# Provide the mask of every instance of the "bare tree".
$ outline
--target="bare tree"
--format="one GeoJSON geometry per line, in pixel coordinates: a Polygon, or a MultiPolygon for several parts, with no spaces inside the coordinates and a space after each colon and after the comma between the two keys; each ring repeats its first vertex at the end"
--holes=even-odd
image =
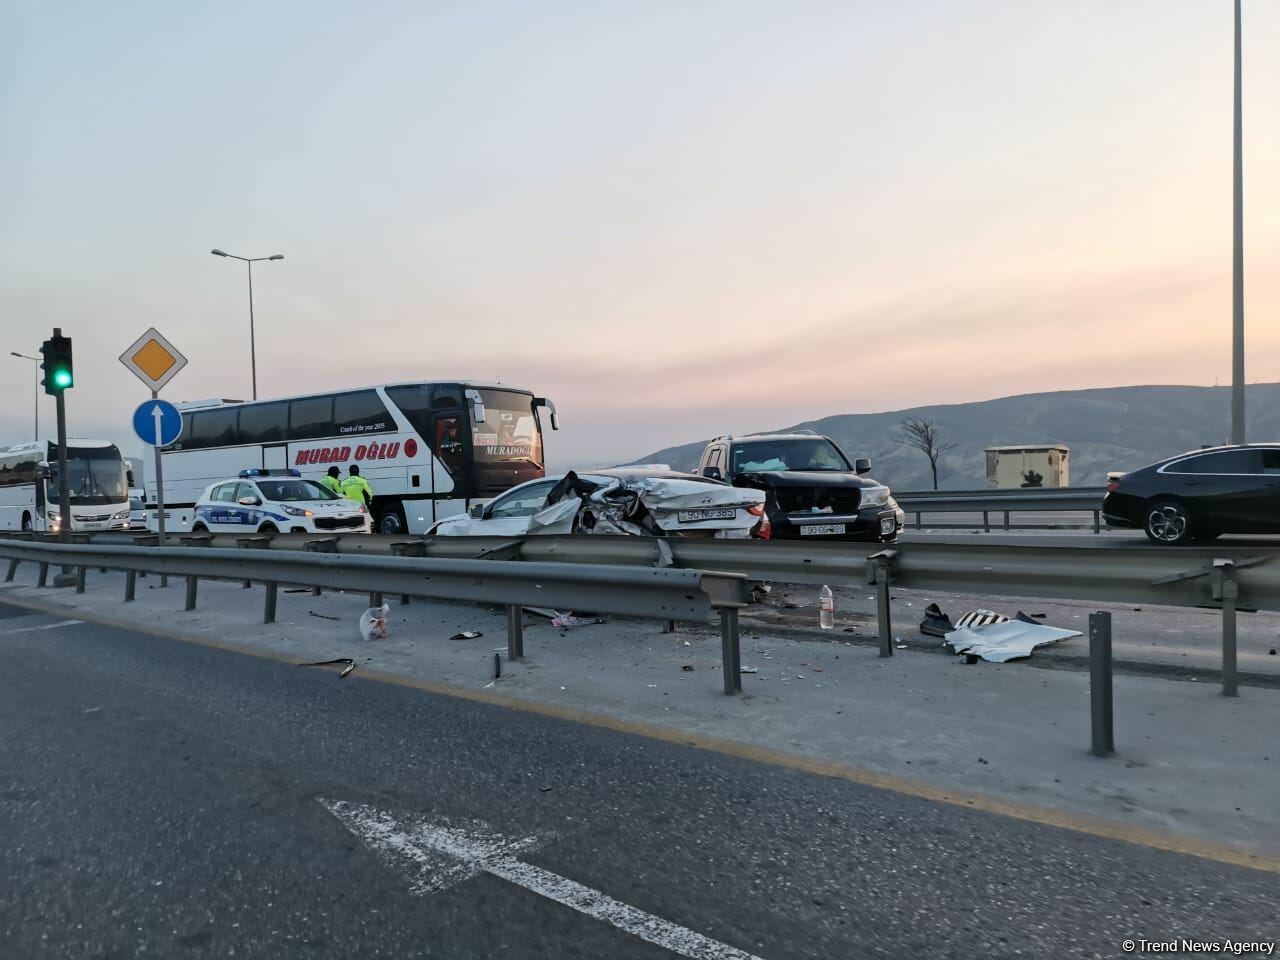
{"type": "Polygon", "coordinates": [[[942,455],[958,446],[958,442],[941,439],[942,428],[936,421],[907,417],[900,423],[902,433],[894,438],[895,442],[922,451],[927,457],[931,467],[934,491],[938,489],[938,462],[942,455]]]}

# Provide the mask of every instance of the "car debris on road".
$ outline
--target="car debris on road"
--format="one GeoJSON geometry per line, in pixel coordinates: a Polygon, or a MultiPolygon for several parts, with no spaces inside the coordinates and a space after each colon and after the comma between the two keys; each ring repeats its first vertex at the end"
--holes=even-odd
{"type": "Polygon", "coordinates": [[[1081,636],[1081,632],[1048,626],[1019,610],[1013,618],[985,609],[969,611],[959,616],[953,626],[949,616],[935,603],[929,603],[920,626],[920,633],[938,637],[969,665],[980,659],[995,663],[1029,656],[1035,647],[1065,639],[1081,636]]]}
{"type": "Polygon", "coordinates": [[[341,670],[339,674],[340,678],[346,678],[355,668],[355,660],[352,658],[336,658],[331,660],[298,663],[299,667],[319,667],[339,665],[344,665],[344,669],[341,670]]]}
{"type": "Polygon", "coordinates": [[[1035,647],[1082,635],[1080,631],[1068,630],[1034,622],[1028,619],[1013,619],[976,628],[961,628],[948,635],[945,641],[955,653],[980,657],[989,662],[1005,662],[1009,660],[1030,656],[1035,647]]]}

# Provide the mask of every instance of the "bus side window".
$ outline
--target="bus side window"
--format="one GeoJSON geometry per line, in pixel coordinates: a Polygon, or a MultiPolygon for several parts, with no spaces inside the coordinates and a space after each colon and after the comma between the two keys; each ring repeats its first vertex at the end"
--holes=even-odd
{"type": "Polygon", "coordinates": [[[325,396],[291,401],[289,415],[289,435],[291,440],[311,439],[335,435],[333,420],[333,397],[325,396]]]}
{"type": "Polygon", "coordinates": [[[281,402],[256,404],[243,406],[239,412],[239,438],[241,444],[254,444],[282,442],[287,439],[288,404],[281,402]]]}

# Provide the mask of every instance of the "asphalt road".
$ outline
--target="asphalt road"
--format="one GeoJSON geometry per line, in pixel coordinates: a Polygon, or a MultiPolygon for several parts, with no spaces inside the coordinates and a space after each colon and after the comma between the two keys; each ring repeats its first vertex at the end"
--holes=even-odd
{"type": "Polygon", "coordinates": [[[5,665],[0,726],[0,957],[239,957],[658,958],[674,954],[497,877],[483,873],[436,892],[412,894],[410,876],[370,850],[320,801],[367,805],[399,816],[485,822],[504,834],[541,839],[522,859],[630,905],[762,958],[1120,956],[1125,938],[1275,938],[1280,899],[1278,876],[949,805],[699,749],[408,688],[92,624],[0,606],[0,651],[5,665]]]}

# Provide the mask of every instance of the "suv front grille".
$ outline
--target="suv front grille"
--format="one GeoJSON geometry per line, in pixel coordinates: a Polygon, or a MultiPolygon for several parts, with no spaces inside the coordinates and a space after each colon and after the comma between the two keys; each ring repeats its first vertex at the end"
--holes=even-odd
{"type": "Polygon", "coordinates": [[[860,497],[858,490],[842,488],[835,489],[817,487],[813,488],[779,488],[775,493],[779,508],[787,514],[830,513],[838,515],[847,515],[856,513],[859,507],[860,497]]]}

